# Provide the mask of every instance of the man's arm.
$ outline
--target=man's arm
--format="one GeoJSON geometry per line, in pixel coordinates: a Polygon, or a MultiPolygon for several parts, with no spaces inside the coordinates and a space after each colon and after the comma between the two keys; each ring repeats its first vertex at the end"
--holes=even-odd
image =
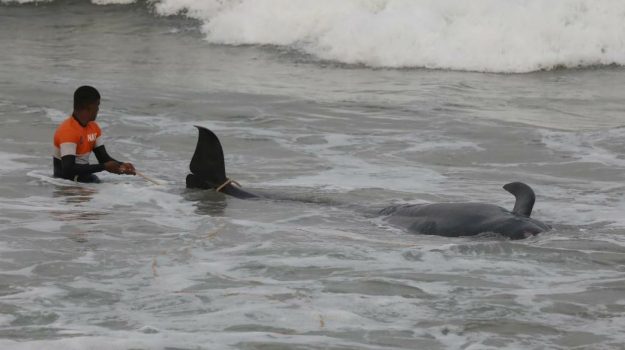
{"type": "Polygon", "coordinates": [[[94,153],[97,159],[100,164],[103,164],[109,161],[114,161],[120,164],[121,165],[122,163],[112,158],[107,152],[104,145],[101,145],[95,148],[94,149],[94,153]]]}
{"type": "Polygon", "coordinates": [[[66,179],[73,180],[75,176],[80,175],[85,175],[94,173],[99,172],[105,170],[105,164],[76,164],[76,155],[66,155],[61,158],[61,177],[66,179]]]}
{"type": "Polygon", "coordinates": [[[134,166],[130,163],[126,163],[120,162],[112,158],[107,152],[104,145],[100,145],[94,149],[94,153],[100,164],[104,164],[107,171],[118,174],[124,174],[135,175],[135,171],[134,166]],[[113,164],[118,165],[114,168],[113,164]]]}

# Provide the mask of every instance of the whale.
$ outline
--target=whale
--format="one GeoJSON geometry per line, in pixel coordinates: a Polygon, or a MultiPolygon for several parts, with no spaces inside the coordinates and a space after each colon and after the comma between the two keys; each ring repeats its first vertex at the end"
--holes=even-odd
{"type": "MultiPolygon", "coordinates": [[[[535,193],[530,186],[522,182],[511,182],[502,187],[516,198],[513,209],[509,210],[493,204],[471,202],[455,203],[405,204],[388,206],[373,212],[391,225],[400,227],[412,233],[450,237],[474,236],[485,233],[495,233],[511,239],[523,239],[552,229],[548,224],[530,217],[535,203],[535,193]]],[[[186,178],[186,187],[190,189],[211,189],[241,199],[263,198],[263,196],[245,190],[235,181],[228,178],[226,174],[223,149],[217,136],[210,130],[201,126],[195,126],[198,130],[197,144],[189,166],[190,172],[186,178]]]]}
{"type": "Polygon", "coordinates": [[[514,196],[516,200],[513,209],[509,210],[493,204],[466,202],[468,203],[448,203],[414,204],[391,206],[384,208],[380,212],[390,224],[403,227],[412,232],[429,235],[436,235],[449,237],[472,236],[484,233],[496,233],[511,239],[523,239],[551,229],[549,225],[530,217],[535,201],[535,194],[532,188],[523,182],[511,182],[502,187],[514,196]]]}

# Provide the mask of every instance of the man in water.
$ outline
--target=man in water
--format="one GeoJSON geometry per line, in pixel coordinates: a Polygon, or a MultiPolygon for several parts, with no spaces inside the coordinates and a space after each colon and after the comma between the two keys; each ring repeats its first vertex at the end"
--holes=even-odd
{"type": "Polygon", "coordinates": [[[79,182],[99,183],[99,179],[94,173],[105,170],[112,173],[135,175],[135,169],[132,164],[119,162],[108,155],[102,141],[102,134],[99,126],[95,121],[99,110],[100,100],[100,94],[96,89],[90,86],[81,86],[74,92],[73,113],[57,129],[54,136],[54,143],[55,149],[53,161],[54,169],[54,176],[79,182]],[[99,164],[89,164],[89,158],[92,151],[96,156],[99,164]]]}

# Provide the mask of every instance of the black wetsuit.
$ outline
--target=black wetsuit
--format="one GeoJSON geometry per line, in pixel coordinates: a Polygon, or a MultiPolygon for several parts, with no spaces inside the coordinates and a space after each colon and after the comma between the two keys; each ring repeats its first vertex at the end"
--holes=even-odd
{"type": "Polygon", "coordinates": [[[108,161],[115,161],[121,164],[121,162],[117,161],[110,156],[107,152],[104,145],[94,148],[93,153],[95,154],[99,164],[76,164],[76,155],[69,155],[63,156],[60,160],[54,157],[53,158],[54,177],[57,177],[79,182],[92,183],[99,183],[100,181],[98,177],[93,173],[96,173],[105,170],[104,164],[108,161]]]}

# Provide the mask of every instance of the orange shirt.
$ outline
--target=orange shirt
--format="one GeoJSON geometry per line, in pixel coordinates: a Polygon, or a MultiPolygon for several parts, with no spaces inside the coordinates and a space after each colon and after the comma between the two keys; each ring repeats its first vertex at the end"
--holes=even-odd
{"type": "Polygon", "coordinates": [[[71,115],[58,127],[54,135],[54,144],[55,150],[54,157],[60,160],[63,156],[70,155],[76,155],[76,164],[89,164],[89,157],[93,149],[102,145],[101,130],[95,121],[90,122],[84,127],[71,115]]]}

